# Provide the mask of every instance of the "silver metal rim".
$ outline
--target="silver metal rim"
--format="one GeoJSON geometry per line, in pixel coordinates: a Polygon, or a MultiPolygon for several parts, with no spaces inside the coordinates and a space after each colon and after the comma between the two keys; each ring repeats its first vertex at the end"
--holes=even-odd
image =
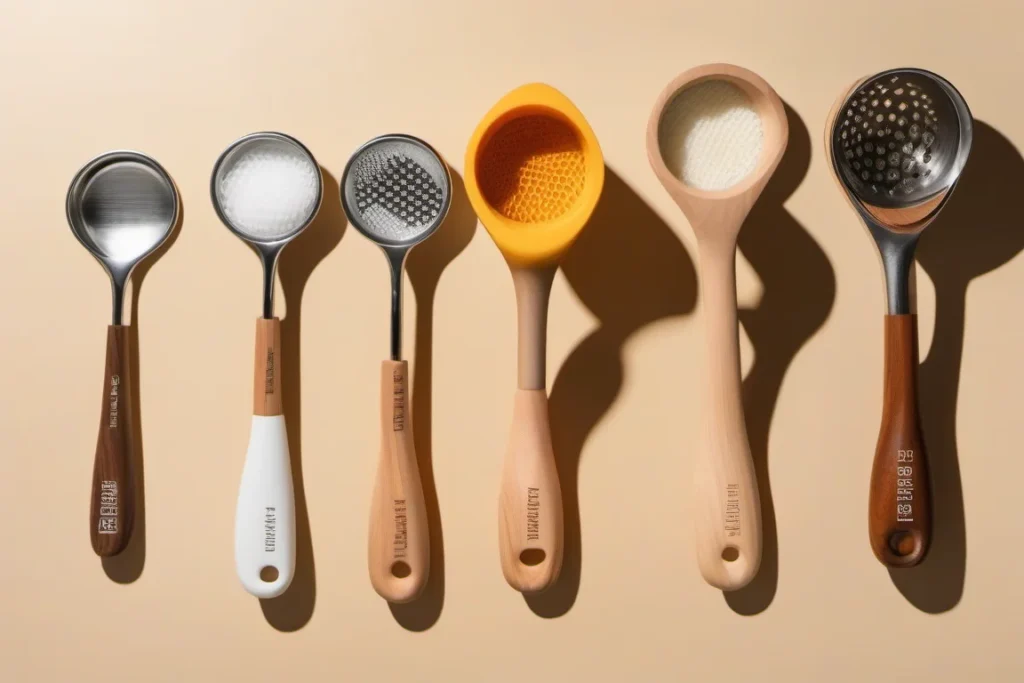
{"type": "Polygon", "coordinates": [[[79,196],[81,188],[100,170],[115,163],[132,162],[146,166],[158,174],[168,187],[173,201],[173,211],[168,225],[161,238],[141,255],[134,259],[130,263],[137,263],[158,249],[169,237],[178,221],[180,210],[180,195],[170,175],[160,163],[144,153],[132,150],[113,150],[101,154],[88,161],[75,175],[66,194],[65,211],[69,227],[77,240],[102,263],[107,264],[107,260],[95,252],[94,248],[83,236],[80,231],[80,217],[77,212],[75,199],[79,196]]]}
{"type": "Polygon", "coordinates": [[[218,217],[229,230],[241,239],[251,244],[265,245],[269,247],[282,246],[298,235],[313,222],[321,207],[323,195],[323,183],[322,172],[316,159],[307,147],[297,139],[284,133],[269,131],[262,131],[248,134],[236,140],[223,150],[216,160],[211,175],[209,188],[211,201],[218,217]],[[224,214],[217,198],[216,187],[218,175],[222,165],[231,153],[241,147],[255,140],[265,140],[274,139],[294,145],[308,157],[317,170],[318,178],[316,202],[306,221],[300,226],[284,236],[273,240],[260,240],[247,235],[236,228],[224,214]]]}
{"type": "Polygon", "coordinates": [[[339,184],[339,191],[341,203],[349,223],[359,232],[373,242],[383,247],[411,247],[423,241],[435,232],[445,220],[451,204],[452,184],[450,169],[442,156],[430,144],[419,138],[410,135],[397,133],[377,136],[359,146],[351,156],[345,166],[339,184]],[[345,191],[348,176],[355,161],[369,147],[386,141],[400,141],[420,146],[437,158],[444,172],[447,185],[447,192],[439,215],[430,228],[419,234],[412,240],[402,241],[384,239],[364,228],[357,213],[353,211],[346,200],[345,191]]]}

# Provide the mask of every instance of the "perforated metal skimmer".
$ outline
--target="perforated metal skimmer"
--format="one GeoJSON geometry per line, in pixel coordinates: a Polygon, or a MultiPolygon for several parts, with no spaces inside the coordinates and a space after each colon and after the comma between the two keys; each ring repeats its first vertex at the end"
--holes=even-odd
{"type": "Polygon", "coordinates": [[[973,120],[964,98],[948,81],[929,71],[903,68],[883,72],[864,81],[847,95],[843,108],[834,114],[831,133],[831,152],[833,167],[878,246],[886,279],[888,313],[904,314],[913,312],[910,282],[916,243],[921,231],[940,211],[959,178],[968,157],[973,137],[973,120]],[[900,213],[885,212],[892,209],[917,211],[900,213]]]}
{"type": "Polygon", "coordinates": [[[924,201],[945,189],[959,176],[970,144],[970,115],[964,100],[952,85],[935,74],[916,69],[898,69],[878,74],[851,93],[837,118],[833,133],[833,154],[847,187],[865,202],[885,208],[899,208],[924,201]],[[962,132],[966,120],[968,129],[967,137],[962,132]]]}
{"type": "Polygon", "coordinates": [[[343,207],[350,223],[360,232],[383,249],[390,264],[392,281],[391,360],[401,360],[402,269],[409,250],[434,232],[444,220],[451,201],[451,181],[448,168],[434,149],[425,142],[412,136],[393,134],[374,138],[359,148],[346,165],[342,179],[341,196],[343,207]]]}

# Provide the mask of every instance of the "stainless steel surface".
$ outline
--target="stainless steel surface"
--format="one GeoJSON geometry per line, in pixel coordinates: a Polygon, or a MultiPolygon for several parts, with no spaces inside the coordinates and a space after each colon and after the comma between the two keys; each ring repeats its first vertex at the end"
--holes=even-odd
{"type": "Polygon", "coordinates": [[[278,258],[282,249],[311,223],[317,214],[322,201],[323,182],[319,165],[309,150],[295,138],[279,132],[259,132],[243,136],[226,148],[217,159],[211,176],[210,187],[211,200],[218,216],[225,226],[254,249],[260,258],[264,273],[263,284],[263,318],[273,318],[275,276],[278,258]],[[273,230],[256,230],[232,218],[225,209],[222,192],[222,182],[230,171],[241,161],[271,152],[287,150],[312,165],[314,170],[315,198],[307,215],[280,217],[281,228],[273,230]]]}
{"type": "Polygon", "coordinates": [[[913,312],[911,277],[915,247],[921,231],[941,209],[960,176],[969,153],[973,137],[973,119],[964,99],[950,83],[936,74],[919,69],[901,68],[880,73],[864,81],[850,92],[834,123],[831,138],[833,167],[878,246],[886,279],[888,313],[904,314],[913,312]],[[911,210],[942,195],[941,199],[925,218],[908,227],[882,224],[868,208],[911,210]]]}
{"type": "Polygon", "coordinates": [[[179,202],[177,191],[169,175],[155,160],[141,153],[130,151],[112,151],[99,156],[87,163],[73,178],[66,197],[66,214],[75,237],[103,264],[111,279],[113,302],[113,324],[122,325],[124,289],[134,267],[168,238],[178,218],[179,202]]]}
{"type": "Polygon", "coordinates": [[[449,170],[437,152],[425,142],[411,136],[394,134],[377,137],[362,145],[353,155],[345,167],[340,190],[343,207],[350,223],[360,232],[383,249],[390,265],[392,289],[391,304],[391,360],[402,360],[401,316],[402,312],[402,273],[405,258],[412,247],[431,235],[442,223],[450,206],[451,182],[449,170]]]}

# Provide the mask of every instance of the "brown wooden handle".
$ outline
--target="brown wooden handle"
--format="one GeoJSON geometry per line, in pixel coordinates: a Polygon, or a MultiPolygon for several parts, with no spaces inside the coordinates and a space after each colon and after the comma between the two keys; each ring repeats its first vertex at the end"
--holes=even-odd
{"type": "Polygon", "coordinates": [[[371,507],[368,560],[371,582],[378,594],[390,602],[403,603],[415,599],[425,587],[429,573],[429,535],[424,497],[414,445],[411,416],[409,410],[408,363],[404,361],[383,361],[381,371],[381,449],[371,507]]]}
{"type": "Polygon", "coordinates": [[[258,318],[256,327],[254,382],[254,397],[253,414],[259,416],[274,416],[283,414],[281,384],[280,321],[277,317],[270,319],[258,318]]]}
{"type": "Polygon", "coordinates": [[[890,567],[910,567],[919,563],[927,551],[931,538],[931,513],[928,469],[917,404],[917,372],[918,360],[916,315],[887,315],[885,319],[885,372],[882,422],[872,471],[869,510],[869,533],[872,549],[880,561],[890,567]]]}
{"type": "Polygon", "coordinates": [[[129,327],[112,325],[108,327],[102,405],[95,458],[91,496],[90,532],[93,549],[100,556],[114,556],[126,547],[131,534],[134,517],[134,482],[132,468],[132,429],[131,422],[133,413],[131,383],[129,368],[129,327]]]}

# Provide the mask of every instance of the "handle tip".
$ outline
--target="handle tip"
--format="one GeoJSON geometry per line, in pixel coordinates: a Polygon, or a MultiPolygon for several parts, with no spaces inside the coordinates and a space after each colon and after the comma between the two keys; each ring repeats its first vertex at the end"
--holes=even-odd
{"type": "Polygon", "coordinates": [[[760,563],[760,552],[746,552],[733,545],[726,545],[716,557],[701,557],[700,567],[701,573],[706,583],[723,591],[735,591],[743,588],[751,582],[758,572],[760,563]]]}
{"type": "Polygon", "coordinates": [[[283,594],[289,588],[292,578],[292,573],[279,570],[279,568],[272,565],[262,567],[256,576],[244,575],[239,571],[239,576],[246,591],[257,598],[264,599],[274,598],[283,594]]]}
{"type": "Polygon", "coordinates": [[[542,593],[552,586],[557,580],[560,570],[560,559],[551,557],[542,548],[527,548],[520,552],[517,558],[502,558],[503,573],[508,584],[517,591],[527,595],[542,593]]]}
{"type": "Polygon", "coordinates": [[[389,603],[402,604],[414,601],[423,593],[427,583],[427,571],[416,571],[406,562],[400,560],[393,563],[386,575],[380,576],[375,572],[371,572],[371,581],[376,592],[389,603]]]}
{"type": "Polygon", "coordinates": [[[928,548],[927,538],[919,529],[896,529],[886,534],[878,541],[872,540],[872,548],[878,560],[887,567],[895,569],[911,568],[921,563],[925,556],[928,548]]]}

